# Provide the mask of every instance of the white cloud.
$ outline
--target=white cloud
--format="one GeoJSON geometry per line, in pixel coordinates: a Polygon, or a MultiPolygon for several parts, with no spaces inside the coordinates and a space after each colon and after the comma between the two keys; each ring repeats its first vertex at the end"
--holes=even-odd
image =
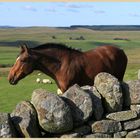
{"type": "Polygon", "coordinates": [[[81,12],[79,10],[71,8],[68,8],[67,11],[69,12],[76,13],[81,12]]]}
{"type": "Polygon", "coordinates": [[[36,12],[37,10],[37,9],[29,5],[27,5],[23,7],[25,10],[36,12]]]}
{"type": "Polygon", "coordinates": [[[82,7],[81,6],[76,4],[68,4],[67,3],[66,8],[78,9],[82,7]]]}
{"type": "Polygon", "coordinates": [[[93,8],[94,6],[93,5],[81,2],[77,3],[65,2],[58,5],[64,8],[78,9],[83,8],[93,8]]]}
{"type": "Polygon", "coordinates": [[[136,17],[140,17],[140,14],[138,13],[129,13],[129,16],[136,17]]]}
{"type": "Polygon", "coordinates": [[[45,11],[51,13],[55,13],[56,11],[56,9],[54,8],[46,8],[45,11]]]}
{"type": "Polygon", "coordinates": [[[62,6],[60,7],[64,8],[69,12],[75,13],[79,13],[81,11],[85,9],[90,9],[94,8],[94,6],[90,4],[81,2],[77,3],[78,2],[75,3],[68,2],[64,3],[60,3],[62,4],[58,6],[62,6]]]}
{"type": "Polygon", "coordinates": [[[95,10],[94,13],[97,14],[104,14],[106,12],[102,10],[95,10]]]}

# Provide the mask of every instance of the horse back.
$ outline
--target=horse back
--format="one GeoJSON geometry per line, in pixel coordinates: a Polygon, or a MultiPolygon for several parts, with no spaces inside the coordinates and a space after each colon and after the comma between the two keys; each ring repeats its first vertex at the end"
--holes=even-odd
{"type": "Polygon", "coordinates": [[[105,72],[109,73],[113,75],[121,81],[123,80],[123,78],[127,64],[127,57],[122,49],[112,46],[104,46],[85,52],[85,56],[86,70],[87,75],[92,79],[94,79],[94,78],[97,74],[101,72],[105,72]]]}

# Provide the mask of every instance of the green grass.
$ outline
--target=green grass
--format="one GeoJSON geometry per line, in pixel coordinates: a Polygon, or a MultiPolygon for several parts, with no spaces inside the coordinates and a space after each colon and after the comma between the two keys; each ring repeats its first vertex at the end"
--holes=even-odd
{"type": "Polygon", "coordinates": [[[49,77],[43,74],[40,76],[37,75],[37,72],[35,72],[24,79],[20,81],[19,82],[16,86],[15,84],[14,86],[9,84],[6,76],[2,77],[0,80],[1,80],[0,89],[1,92],[0,97],[1,102],[0,103],[0,111],[3,112],[11,112],[18,102],[22,101],[23,100],[30,100],[33,90],[38,89],[36,88],[41,88],[45,89],[50,92],[56,92],[57,87],[54,81],[55,80],[52,80],[53,84],[50,84],[36,83],[36,78],[38,78],[38,77],[42,79],[44,78],[48,78],[49,77]]]}
{"type": "MultiPolygon", "coordinates": [[[[124,78],[124,81],[137,79],[137,73],[139,68],[140,70],[140,54],[139,56],[140,48],[140,31],[95,31],[87,29],[65,30],[64,29],[48,28],[43,27],[41,28],[28,28],[4,29],[0,29],[0,36],[1,34],[0,43],[0,65],[3,64],[8,64],[12,65],[14,63],[17,56],[20,50],[18,47],[17,41],[30,41],[32,42],[28,44],[33,46],[33,43],[37,43],[40,44],[48,42],[55,42],[64,43],[69,46],[75,47],[76,48],[80,48],[84,51],[94,48],[101,45],[107,44],[111,44],[119,46],[121,48],[123,48],[128,58],[128,64],[124,78]],[[86,39],[84,40],[69,40],[69,36],[75,38],[81,36],[81,35],[86,39]],[[127,38],[131,41],[119,40],[117,41],[113,39],[117,37],[122,38],[127,38]],[[56,39],[52,39],[53,34],[55,37],[56,35],[56,39]]],[[[23,100],[30,100],[32,92],[36,89],[39,88],[43,88],[51,92],[56,92],[57,87],[54,81],[53,80],[53,84],[49,85],[45,84],[46,85],[39,83],[41,84],[36,83],[36,78],[38,77],[43,78],[47,78],[49,77],[43,74],[40,76],[37,75],[38,72],[35,72],[28,76],[24,79],[20,81],[17,85],[13,86],[8,83],[7,77],[9,70],[9,68],[0,68],[0,101],[1,99],[0,106],[0,112],[10,112],[15,108],[16,104],[23,100]]]]}
{"type": "Polygon", "coordinates": [[[11,47],[1,47],[0,45],[0,64],[13,64],[14,63],[18,53],[19,53],[19,48],[11,47]]]}

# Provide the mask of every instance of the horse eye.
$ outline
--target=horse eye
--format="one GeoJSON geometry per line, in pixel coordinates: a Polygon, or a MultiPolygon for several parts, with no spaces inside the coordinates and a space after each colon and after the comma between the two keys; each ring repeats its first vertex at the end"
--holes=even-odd
{"type": "Polygon", "coordinates": [[[26,63],[28,61],[24,60],[19,60],[23,63],[26,63]]]}

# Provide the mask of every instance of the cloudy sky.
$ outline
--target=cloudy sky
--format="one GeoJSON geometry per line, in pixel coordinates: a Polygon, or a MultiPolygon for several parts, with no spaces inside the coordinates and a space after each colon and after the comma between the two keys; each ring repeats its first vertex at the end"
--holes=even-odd
{"type": "Polygon", "coordinates": [[[61,26],[80,25],[140,25],[140,2],[0,2],[0,25],[22,26],[61,26]]]}

